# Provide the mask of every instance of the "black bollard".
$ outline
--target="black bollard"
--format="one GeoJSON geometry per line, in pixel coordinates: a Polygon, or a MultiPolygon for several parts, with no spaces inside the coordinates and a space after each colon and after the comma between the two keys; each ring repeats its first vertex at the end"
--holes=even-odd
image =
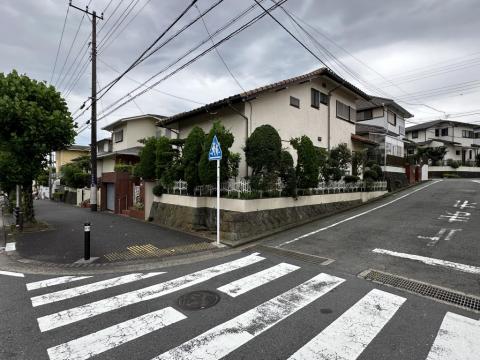
{"type": "Polygon", "coordinates": [[[88,222],[84,224],[84,260],[89,260],[90,258],[90,223],[88,222]]]}

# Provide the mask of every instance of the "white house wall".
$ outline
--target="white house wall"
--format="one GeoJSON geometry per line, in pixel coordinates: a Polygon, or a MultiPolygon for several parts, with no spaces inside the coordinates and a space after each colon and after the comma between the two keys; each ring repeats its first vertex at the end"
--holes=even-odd
{"type": "Polygon", "coordinates": [[[113,152],[124,150],[130,148],[140,146],[144,146],[138,140],[149,137],[155,136],[156,132],[155,119],[146,118],[144,119],[138,119],[130,121],[125,122],[121,124],[112,131],[114,132],[119,131],[123,129],[123,141],[115,142],[115,133],[113,136],[113,152]]]}

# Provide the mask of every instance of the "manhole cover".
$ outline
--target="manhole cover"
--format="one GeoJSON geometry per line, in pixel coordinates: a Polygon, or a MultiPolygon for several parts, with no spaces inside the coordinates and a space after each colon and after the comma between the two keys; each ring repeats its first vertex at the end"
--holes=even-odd
{"type": "Polygon", "coordinates": [[[217,304],[220,300],[220,296],[216,293],[212,291],[207,291],[194,291],[180,296],[177,302],[180,308],[187,310],[199,310],[211,307],[217,304]]]}

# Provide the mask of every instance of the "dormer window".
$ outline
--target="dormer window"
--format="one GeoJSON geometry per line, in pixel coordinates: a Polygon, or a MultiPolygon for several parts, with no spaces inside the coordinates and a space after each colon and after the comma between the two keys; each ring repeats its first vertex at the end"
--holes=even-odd
{"type": "Polygon", "coordinates": [[[115,143],[122,142],[123,140],[123,129],[115,131],[113,135],[114,135],[114,139],[115,143]]]}

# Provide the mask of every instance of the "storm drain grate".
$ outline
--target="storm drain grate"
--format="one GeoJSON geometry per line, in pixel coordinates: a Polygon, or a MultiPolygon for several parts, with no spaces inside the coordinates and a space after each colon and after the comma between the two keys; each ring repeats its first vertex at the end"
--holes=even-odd
{"type": "Polygon", "coordinates": [[[404,290],[427,297],[439,300],[447,303],[452,304],[468,309],[480,312],[480,298],[475,297],[470,295],[466,295],[455,291],[413,280],[375,270],[368,270],[359,275],[361,277],[365,279],[404,290]]]}
{"type": "Polygon", "coordinates": [[[323,265],[327,265],[333,262],[334,260],[327,258],[317,256],[294,251],[271,247],[264,245],[258,245],[248,249],[249,251],[264,252],[276,255],[306,262],[310,263],[323,265]]]}

